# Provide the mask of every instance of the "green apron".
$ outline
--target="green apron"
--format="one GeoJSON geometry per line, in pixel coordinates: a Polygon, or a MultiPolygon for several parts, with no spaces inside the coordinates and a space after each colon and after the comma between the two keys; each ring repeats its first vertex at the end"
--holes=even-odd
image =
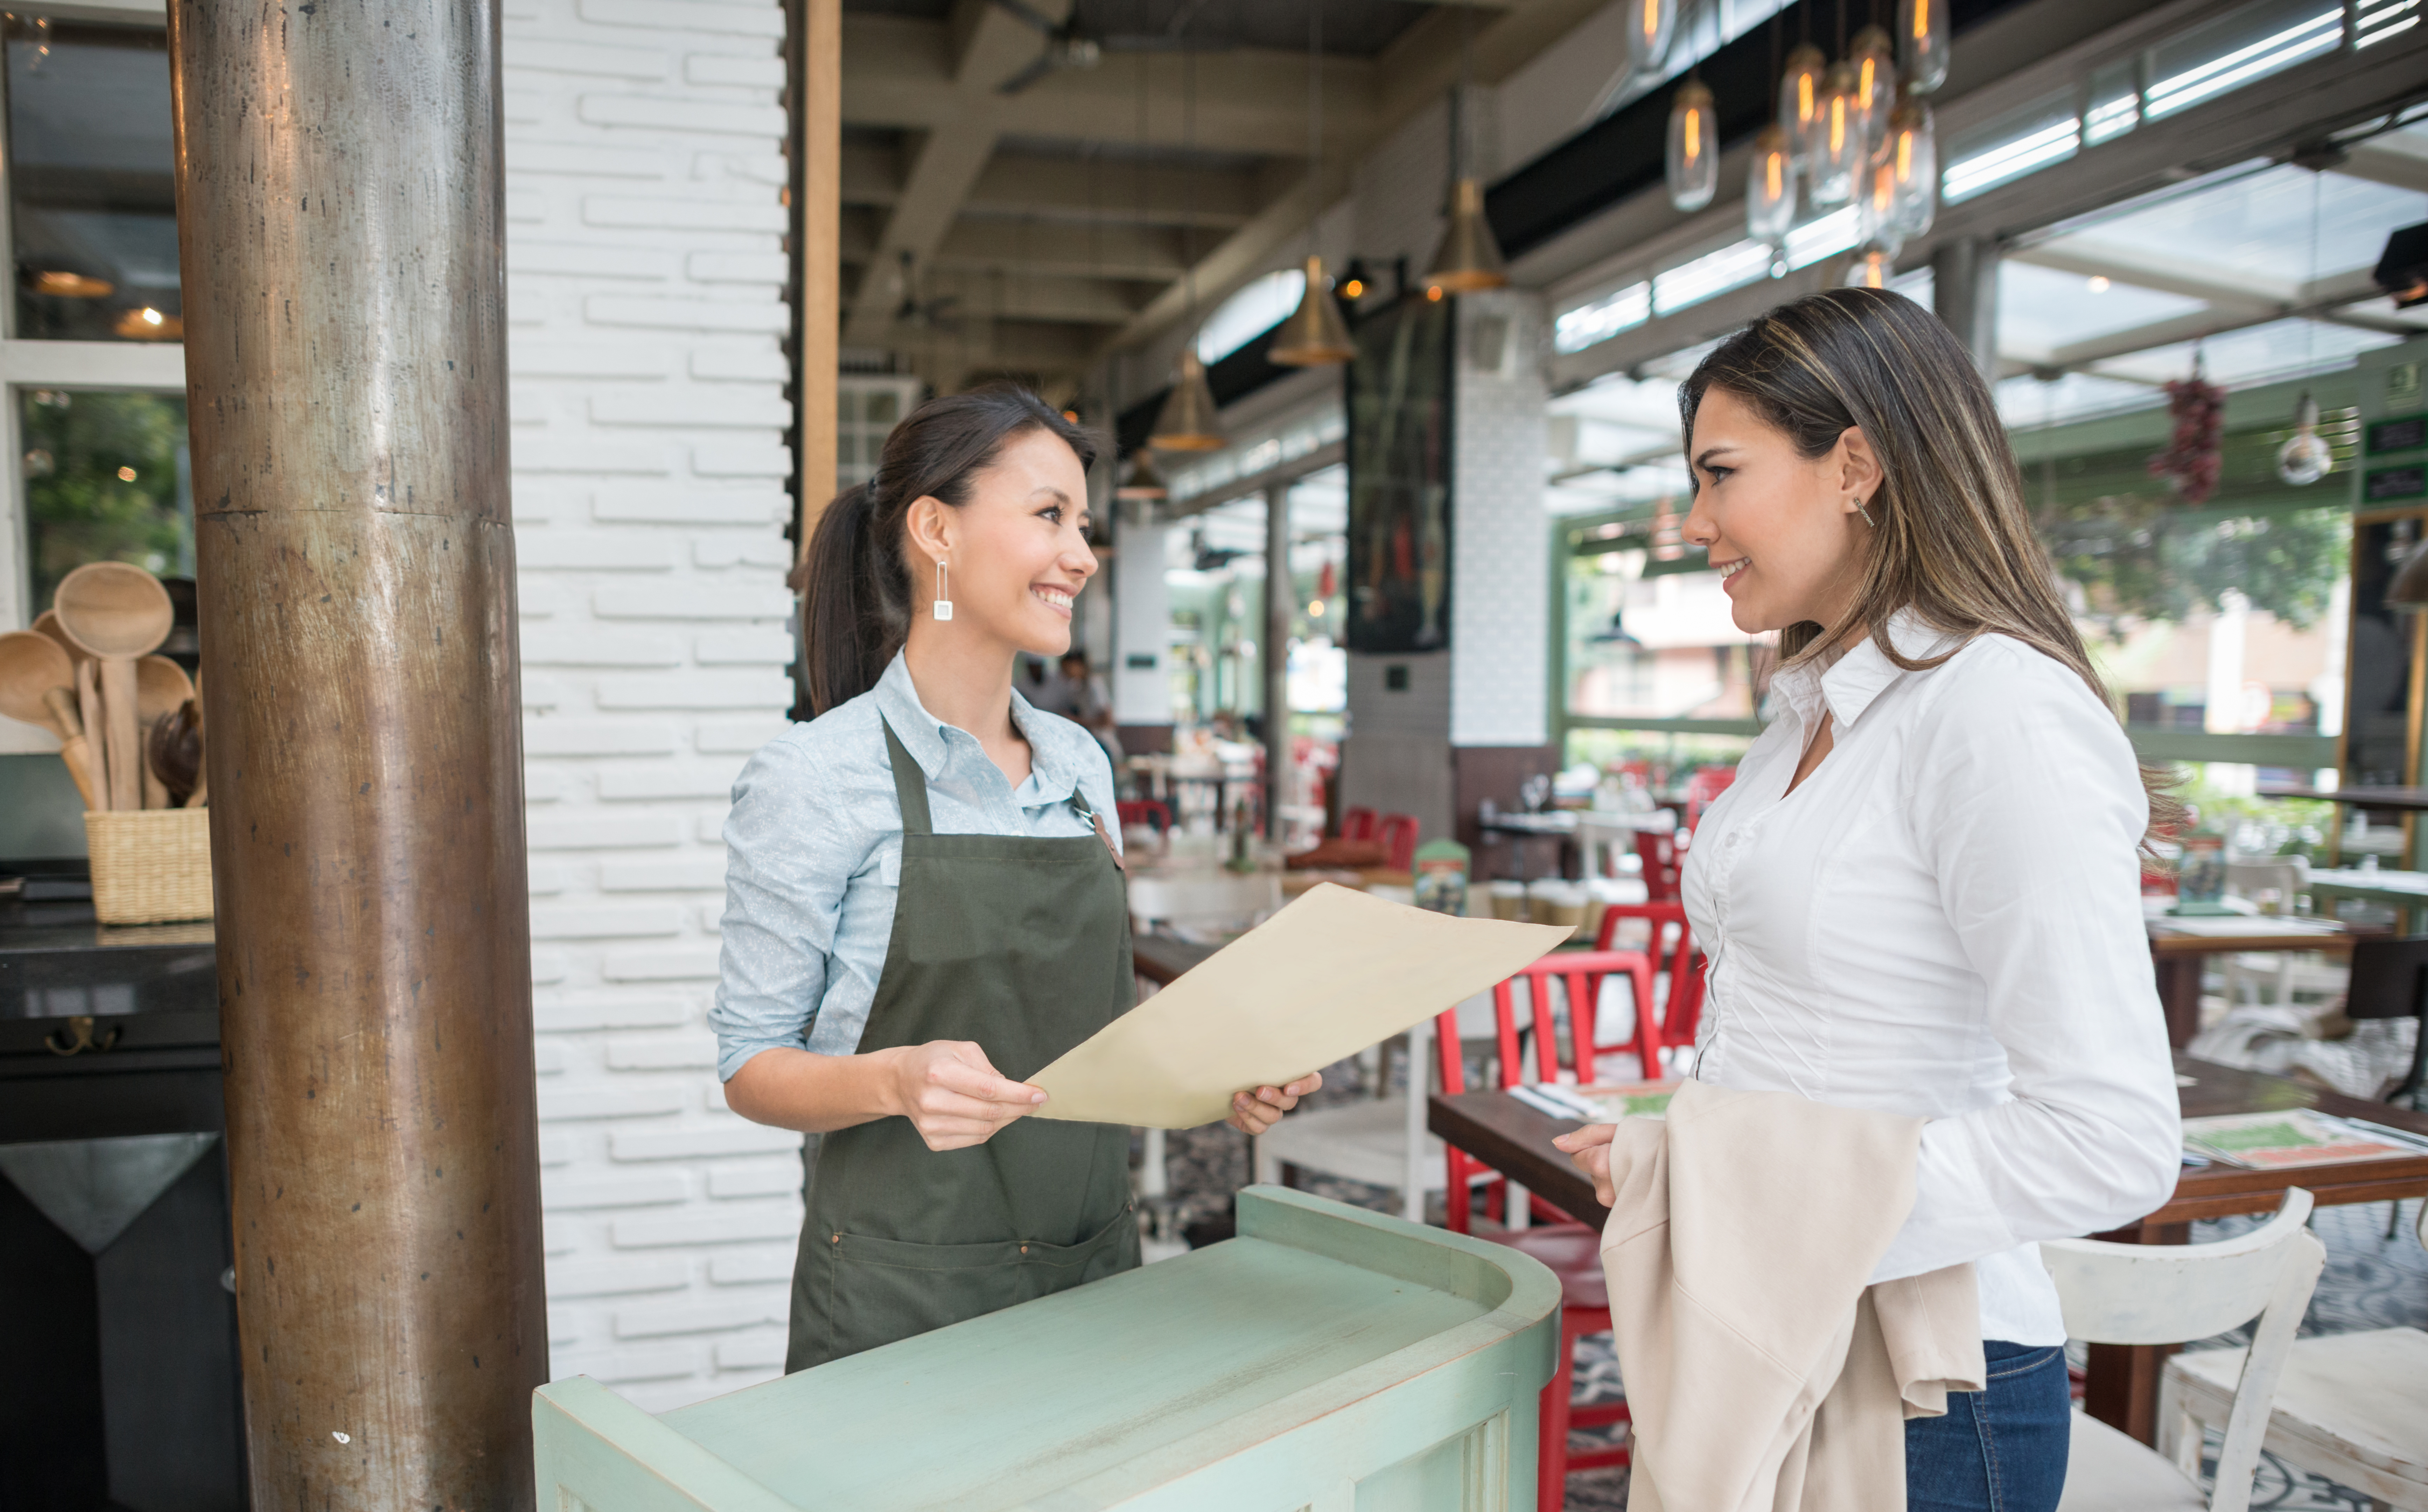
{"type": "MultiPolygon", "coordinates": [[[[907,1117],[886,1117],[807,1141],[806,1216],[794,1275],[786,1371],[798,1371],[1117,1274],[1140,1264],[1140,1241],[1129,1181],[1126,1127],[1019,1118],[976,1147],[931,1152],[907,1117]]],[[[888,725],[885,733],[903,819],[903,848],[892,939],[859,1050],[865,1052],[943,1040],[975,1041],[1003,1076],[1023,1081],[1128,1010],[1136,999],[1124,879],[1095,816],[1075,791],[1071,801],[1098,832],[1066,839],[932,834],[925,776],[888,725]]]]}

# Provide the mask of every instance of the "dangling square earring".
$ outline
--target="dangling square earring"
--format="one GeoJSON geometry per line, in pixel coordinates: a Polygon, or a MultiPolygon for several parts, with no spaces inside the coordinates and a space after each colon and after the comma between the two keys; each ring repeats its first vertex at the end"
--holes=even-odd
{"type": "Polygon", "coordinates": [[[953,616],[953,605],[947,595],[946,568],[944,561],[940,558],[937,562],[937,587],[933,609],[933,618],[940,622],[950,621],[953,616]]]}

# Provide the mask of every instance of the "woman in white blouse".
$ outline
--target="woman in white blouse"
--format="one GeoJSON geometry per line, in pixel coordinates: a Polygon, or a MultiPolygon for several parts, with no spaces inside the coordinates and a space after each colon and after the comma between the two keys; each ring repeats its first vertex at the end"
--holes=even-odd
{"type": "MultiPolygon", "coordinates": [[[[1948,1415],[1908,1423],[1908,1507],[1934,1512],[2050,1512],[2059,1502],[2068,1436],[2064,1328],[2036,1242],[2121,1226],[2162,1204],[2179,1172],[2179,1105],[2139,904],[2140,851],[2150,827],[2182,812],[2136,763],[2031,527],[2013,457],[1986,385],[1950,332],[1919,304],[1886,291],[1841,288],[1777,308],[1707,355],[1680,392],[1696,499],[1684,534],[1724,576],[1738,628],[1780,636],[1771,722],[1698,829],[1682,878],[1688,919],[1710,965],[1694,1075],[1719,1087],[1787,1091],[1821,1103],[1925,1118],[1913,1209],[1874,1281],[1976,1263],[1989,1389],[1951,1396],[1948,1415]]],[[[1606,1126],[1563,1141],[1608,1195],[1606,1126]]]]}

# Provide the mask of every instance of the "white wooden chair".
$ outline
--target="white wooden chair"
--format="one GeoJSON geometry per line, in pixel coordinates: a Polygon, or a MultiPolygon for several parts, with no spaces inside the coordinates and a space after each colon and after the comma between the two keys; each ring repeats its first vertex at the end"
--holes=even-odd
{"type": "Polygon", "coordinates": [[[2203,1245],[2150,1246],[2075,1239],[2042,1243],[2042,1257],[2056,1282],[2069,1336],[2088,1342],[2157,1346],[2209,1337],[2258,1318],[2254,1345],[2236,1381],[2212,1494],[2204,1498],[2197,1482],[2198,1438],[2190,1452],[2191,1470],[2081,1412],[2073,1415],[2068,1472],[2059,1512],[2247,1512],[2270,1412],[2293,1339],[2324,1262],[2324,1246],[2304,1226],[2312,1208],[2310,1192],[2289,1188],[2278,1212],[2267,1224],[2234,1240],[2203,1245]]]}
{"type": "MultiPolygon", "coordinates": [[[[2375,1509],[2428,1512],[2428,1333],[2407,1326],[2304,1339],[2292,1344],[2266,1428],[2264,1447],[2286,1461],[2371,1496],[2375,1509]]],[[[2160,1445],[2182,1460],[2198,1455],[2204,1428],[2229,1419],[2234,1389],[2246,1351],[2239,1348],[2195,1352],[2170,1359],[2161,1381],[2160,1445]]],[[[2418,1233],[2428,1246],[2428,1205],[2423,1205],[2418,1233]]]]}

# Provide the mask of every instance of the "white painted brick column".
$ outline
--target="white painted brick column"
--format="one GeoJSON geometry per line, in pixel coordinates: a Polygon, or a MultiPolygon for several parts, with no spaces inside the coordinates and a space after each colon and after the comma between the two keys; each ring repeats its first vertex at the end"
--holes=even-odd
{"type": "Polygon", "coordinates": [[[1534,747],[1549,739],[1549,581],[1550,534],[1544,496],[1548,389],[1543,376],[1544,301],[1530,290],[1503,289],[1461,296],[1454,378],[1451,739],[1453,746],[1534,747]]]}
{"type": "Polygon", "coordinates": [[[746,756],[782,728],[789,689],[784,380],[782,12],[774,0],[507,0],[504,50],[515,504],[521,593],[537,1046],[552,1374],[591,1373],[654,1411],[737,1388],[780,1370],[787,1280],[799,1214],[798,1136],[747,1125],[724,1109],[704,1015],[714,988],[724,860],[719,837],[731,782],[746,756]]]}

